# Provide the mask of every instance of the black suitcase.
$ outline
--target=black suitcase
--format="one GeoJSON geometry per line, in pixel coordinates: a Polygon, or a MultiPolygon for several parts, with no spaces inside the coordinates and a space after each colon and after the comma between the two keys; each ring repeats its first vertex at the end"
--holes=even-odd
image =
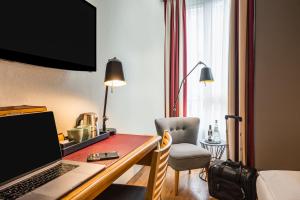
{"type": "Polygon", "coordinates": [[[225,161],[219,160],[215,160],[211,165],[209,169],[208,176],[208,182],[209,192],[211,196],[221,200],[256,200],[257,195],[256,194],[256,181],[258,174],[256,169],[243,166],[241,162],[234,162],[230,160],[225,161]]]}

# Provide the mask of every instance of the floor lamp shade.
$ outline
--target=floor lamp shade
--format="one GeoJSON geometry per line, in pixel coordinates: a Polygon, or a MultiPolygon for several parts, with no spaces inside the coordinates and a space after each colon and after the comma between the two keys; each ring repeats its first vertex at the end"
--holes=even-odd
{"type": "Polygon", "coordinates": [[[213,76],[211,70],[211,68],[205,66],[205,68],[204,66],[201,70],[200,78],[200,82],[212,82],[214,81],[213,76]]]}
{"type": "Polygon", "coordinates": [[[106,69],[104,83],[107,86],[116,87],[126,85],[121,61],[116,58],[113,58],[109,60],[107,64],[106,69]]]}

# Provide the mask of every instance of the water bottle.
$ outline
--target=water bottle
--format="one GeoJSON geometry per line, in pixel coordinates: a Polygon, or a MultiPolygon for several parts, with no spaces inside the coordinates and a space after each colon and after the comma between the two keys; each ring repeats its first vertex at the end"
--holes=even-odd
{"type": "Polygon", "coordinates": [[[210,142],[214,141],[213,140],[212,136],[213,136],[212,126],[210,125],[209,124],[208,136],[207,140],[210,142]]]}
{"type": "Polygon", "coordinates": [[[219,130],[218,126],[218,122],[219,121],[215,120],[215,124],[214,128],[213,137],[214,142],[219,143],[221,142],[221,139],[219,130]]]}

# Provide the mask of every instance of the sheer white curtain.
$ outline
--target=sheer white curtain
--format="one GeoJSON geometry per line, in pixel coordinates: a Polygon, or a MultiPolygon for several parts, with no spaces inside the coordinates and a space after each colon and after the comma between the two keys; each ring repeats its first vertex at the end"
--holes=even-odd
{"type": "Polygon", "coordinates": [[[226,140],[225,127],[225,121],[224,117],[228,112],[228,72],[229,50],[229,23],[230,17],[229,0],[187,0],[187,71],[191,70],[198,61],[200,60],[207,64],[207,66],[211,67],[215,82],[205,85],[199,83],[201,66],[197,68],[195,72],[192,73],[187,82],[187,116],[195,116],[200,118],[200,124],[199,139],[206,138],[209,125],[215,126],[214,125],[215,120],[218,120],[219,128],[222,140],[226,140]]]}

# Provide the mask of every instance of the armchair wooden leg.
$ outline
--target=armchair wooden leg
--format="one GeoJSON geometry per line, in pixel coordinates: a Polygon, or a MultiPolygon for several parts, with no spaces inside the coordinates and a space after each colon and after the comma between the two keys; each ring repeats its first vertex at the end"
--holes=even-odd
{"type": "Polygon", "coordinates": [[[175,196],[179,195],[178,194],[179,179],[179,171],[176,171],[175,169],[175,196]]]}
{"type": "Polygon", "coordinates": [[[191,170],[189,170],[189,174],[191,174],[191,170]]]}

